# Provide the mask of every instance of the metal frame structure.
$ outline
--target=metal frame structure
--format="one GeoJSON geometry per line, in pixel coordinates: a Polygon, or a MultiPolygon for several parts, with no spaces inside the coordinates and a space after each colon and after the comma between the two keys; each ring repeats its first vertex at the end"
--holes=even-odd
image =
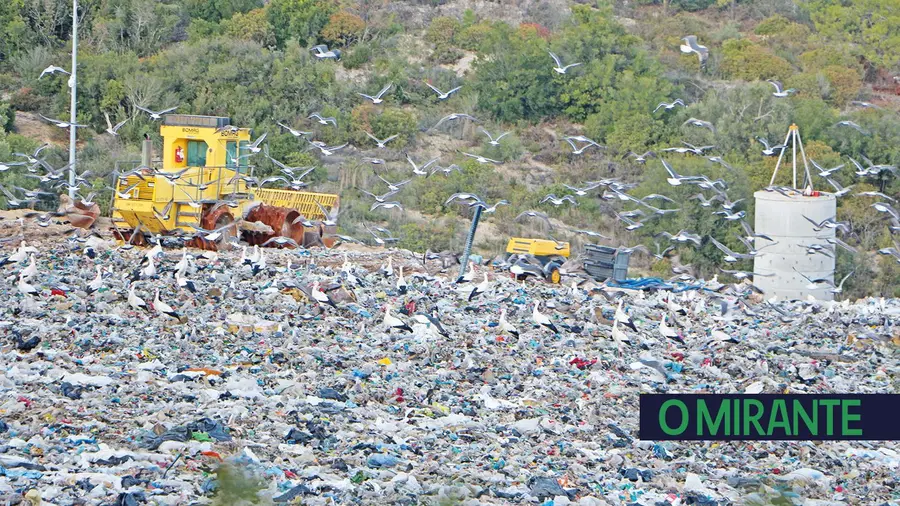
{"type": "Polygon", "coordinates": [[[799,127],[795,124],[791,124],[781,150],[769,184],[771,187],[774,183],[781,165],[789,142],[791,143],[792,151],[792,189],[802,191],[808,189],[813,191],[813,185],[808,162],[799,132],[799,127]],[[797,149],[799,146],[805,173],[805,178],[803,186],[803,190],[798,189],[797,184],[797,149]]]}

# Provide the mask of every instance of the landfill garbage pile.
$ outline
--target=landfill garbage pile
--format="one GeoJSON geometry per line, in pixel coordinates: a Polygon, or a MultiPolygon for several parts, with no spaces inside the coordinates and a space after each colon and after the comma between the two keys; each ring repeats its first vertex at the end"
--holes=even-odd
{"type": "Polygon", "coordinates": [[[123,247],[93,236],[86,239],[44,238],[41,243],[4,247],[0,344],[0,504],[182,505],[191,504],[641,504],[899,504],[900,447],[894,442],[663,442],[642,440],[638,431],[638,399],[640,392],[896,393],[898,377],[897,344],[900,301],[871,299],[852,302],[749,302],[742,295],[712,287],[680,293],[624,291],[593,285],[572,286],[513,280],[508,273],[479,267],[467,282],[403,250],[239,250],[219,253],[123,247]]]}

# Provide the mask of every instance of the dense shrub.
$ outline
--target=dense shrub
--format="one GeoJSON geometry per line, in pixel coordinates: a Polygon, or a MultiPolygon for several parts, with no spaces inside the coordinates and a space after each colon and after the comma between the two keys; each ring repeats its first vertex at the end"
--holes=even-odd
{"type": "Polygon", "coordinates": [[[346,46],[359,40],[365,31],[366,25],[362,18],[346,11],[342,11],[332,15],[329,19],[328,24],[322,29],[322,36],[325,40],[335,44],[346,46]]]}
{"type": "Polygon", "coordinates": [[[722,47],[723,60],[719,67],[720,71],[728,78],[745,80],[750,81],[754,80],[777,79],[783,80],[791,74],[792,70],[790,63],[780,57],[773,54],[766,49],[747,40],[729,40],[724,43],[722,47]]]}
{"type": "Polygon", "coordinates": [[[455,19],[450,17],[438,17],[433,19],[426,31],[425,36],[425,40],[433,44],[451,44],[461,27],[459,22],[455,19]]]}
{"type": "Polygon", "coordinates": [[[15,118],[15,111],[8,102],[4,102],[0,101],[0,131],[8,132],[12,130],[14,124],[15,118]]]}
{"type": "Polygon", "coordinates": [[[229,20],[223,23],[225,33],[229,36],[237,39],[254,41],[265,47],[274,46],[276,42],[274,32],[271,25],[268,23],[267,14],[265,9],[256,9],[246,13],[237,13],[229,20]]]}
{"type": "Polygon", "coordinates": [[[348,69],[357,69],[369,62],[372,56],[372,48],[366,44],[358,44],[345,55],[342,55],[341,61],[344,67],[348,69]]]}

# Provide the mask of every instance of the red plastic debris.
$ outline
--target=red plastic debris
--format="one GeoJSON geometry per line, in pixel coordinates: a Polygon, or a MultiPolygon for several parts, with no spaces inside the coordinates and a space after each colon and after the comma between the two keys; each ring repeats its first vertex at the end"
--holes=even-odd
{"type": "Polygon", "coordinates": [[[575,365],[579,370],[583,370],[593,365],[597,362],[597,358],[589,360],[577,357],[570,361],[570,365],[575,365]]]}
{"type": "Polygon", "coordinates": [[[19,396],[17,399],[18,402],[20,402],[24,403],[26,408],[30,408],[32,401],[27,398],[23,396],[19,396]]]}
{"type": "Polygon", "coordinates": [[[53,288],[50,293],[51,296],[60,296],[64,298],[67,298],[66,293],[63,291],[59,289],[55,288],[53,288]]]}

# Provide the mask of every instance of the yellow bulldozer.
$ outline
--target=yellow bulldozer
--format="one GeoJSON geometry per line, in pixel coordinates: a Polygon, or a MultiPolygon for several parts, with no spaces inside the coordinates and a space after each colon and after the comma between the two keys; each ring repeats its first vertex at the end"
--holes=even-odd
{"type": "Polygon", "coordinates": [[[506,258],[509,259],[514,256],[523,256],[527,258],[531,258],[540,263],[540,268],[546,281],[556,284],[560,283],[561,277],[560,268],[571,255],[570,245],[567,241],[561,243],[549,240],[515,237],[511,237],[508,242],[506,249],[506,258]]]}
{"type": "MultiPolygon", "coordinates": [[[[329,215],[336,216],[339,204],[339,195],[282,189],[263,188],[247,183],[246,175],[252,178],[254,168],[247,163],[247,153],[252,133],[249,129],[233,127],[228,117],[171,114],[163,117],[160,133],[163,141],[163,149],[159,168],[150,168],[150,141],[146,139],[141,163],[115,182],[111,216],[117,237],[139,245],[146,243],[145,233],[162,234],[191,234],[190,245],[215,251],[238,234],[251,245],[262,245],[277,237],[288,237],[301,246],[308,247],[316,245],[331,247],[334,243],[335,225],[322,223],[329,215]],[[198,233],[198,229],[212,231],[238,221],[256,225],[252,227],[228,227],[218,234],[198,233]]],[[[283,246],[290,242],[276,241],[272,243],[283,246]]]]}

